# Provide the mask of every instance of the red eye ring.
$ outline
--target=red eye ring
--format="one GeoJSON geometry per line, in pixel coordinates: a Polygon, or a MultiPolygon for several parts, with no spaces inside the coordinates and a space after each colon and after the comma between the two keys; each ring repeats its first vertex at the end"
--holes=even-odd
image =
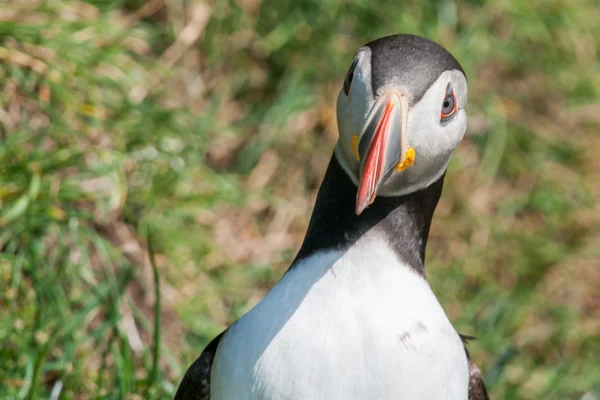
{"type": "Polygon", "coordinates": [[[457,102],[452,88],[449,83],[446,93],[446,95],[443,101],[440,116],[442,122],[447,120],[455,114],[457,110],[457,102]]]}

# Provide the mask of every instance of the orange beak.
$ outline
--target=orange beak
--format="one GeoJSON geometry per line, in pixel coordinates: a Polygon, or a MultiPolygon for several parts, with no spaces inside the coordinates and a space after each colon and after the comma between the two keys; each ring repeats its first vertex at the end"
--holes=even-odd
{"type": "Polygon", "coordinates": [[[360,161],[360,180],[357,195],[355,212],[358,216],[375,200],[379,188],[392,173],[396,166],[403,163],[408,146],[406,124],[407,120],[406,113],[408,106],[405,97],[392,93],[380,98],[374,106],[358,139],[358,150],[360,161]]]}

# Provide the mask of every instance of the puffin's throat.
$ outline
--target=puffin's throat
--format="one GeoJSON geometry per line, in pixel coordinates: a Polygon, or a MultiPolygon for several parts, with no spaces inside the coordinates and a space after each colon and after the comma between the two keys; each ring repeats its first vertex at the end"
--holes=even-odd
{"type": "Polygon", "coordinates": [[[304,241],[290,269],[294,267],[298,261],[318,251],[337,250],[346,250],[364,235],[385,235],[391,248],[401,260],[419,272],[425,274],[424,265],[425,251],[432,218],[442,191],[444,175],[426,188],[405,195],[393,197],[378,196],[372,205],[359,215],[355,214],[355,200],[357,188],[333,155],[318,194],[315,206],[304,241]]]}

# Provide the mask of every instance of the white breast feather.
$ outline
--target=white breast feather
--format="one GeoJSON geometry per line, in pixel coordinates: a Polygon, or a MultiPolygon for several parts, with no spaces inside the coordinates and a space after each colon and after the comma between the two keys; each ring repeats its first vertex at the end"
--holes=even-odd
{"type": "Polygon", "coordinates": [[[262,301],[232,326],[221,341],[212,367],[211,400],[325,399],[329,400],[402,399],[468,399],[468,366],[462,342],[426,281],[406,265],[402,265],[383,241],[373,238],[363,238],[346,253],[338,252],[319,253],[304,260],[281,279],[262,301]]]}

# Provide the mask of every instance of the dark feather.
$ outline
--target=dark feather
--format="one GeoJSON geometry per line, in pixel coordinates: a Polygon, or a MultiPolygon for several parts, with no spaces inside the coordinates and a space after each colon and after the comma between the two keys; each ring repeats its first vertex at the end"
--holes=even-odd
{"type": "Polygon", "coordinates": [[[469,391],[468,400],[490,400],[490,398],[486,388],[485,382],[480,369],[472,360],[466,346],[469,342],[476,339],[474,336],[459,334],[465,346],[465,350],[467,357],[468,361],[469,375],[469,391]]]}
{"type": "Polygon", "coordinates": [[[210,400],[210,391],[211,369],[216,352],[221,339],[225,331],[212,340],[197,359],[188,369],[180,384],[175,396],[175,400],[210,400]]]}

